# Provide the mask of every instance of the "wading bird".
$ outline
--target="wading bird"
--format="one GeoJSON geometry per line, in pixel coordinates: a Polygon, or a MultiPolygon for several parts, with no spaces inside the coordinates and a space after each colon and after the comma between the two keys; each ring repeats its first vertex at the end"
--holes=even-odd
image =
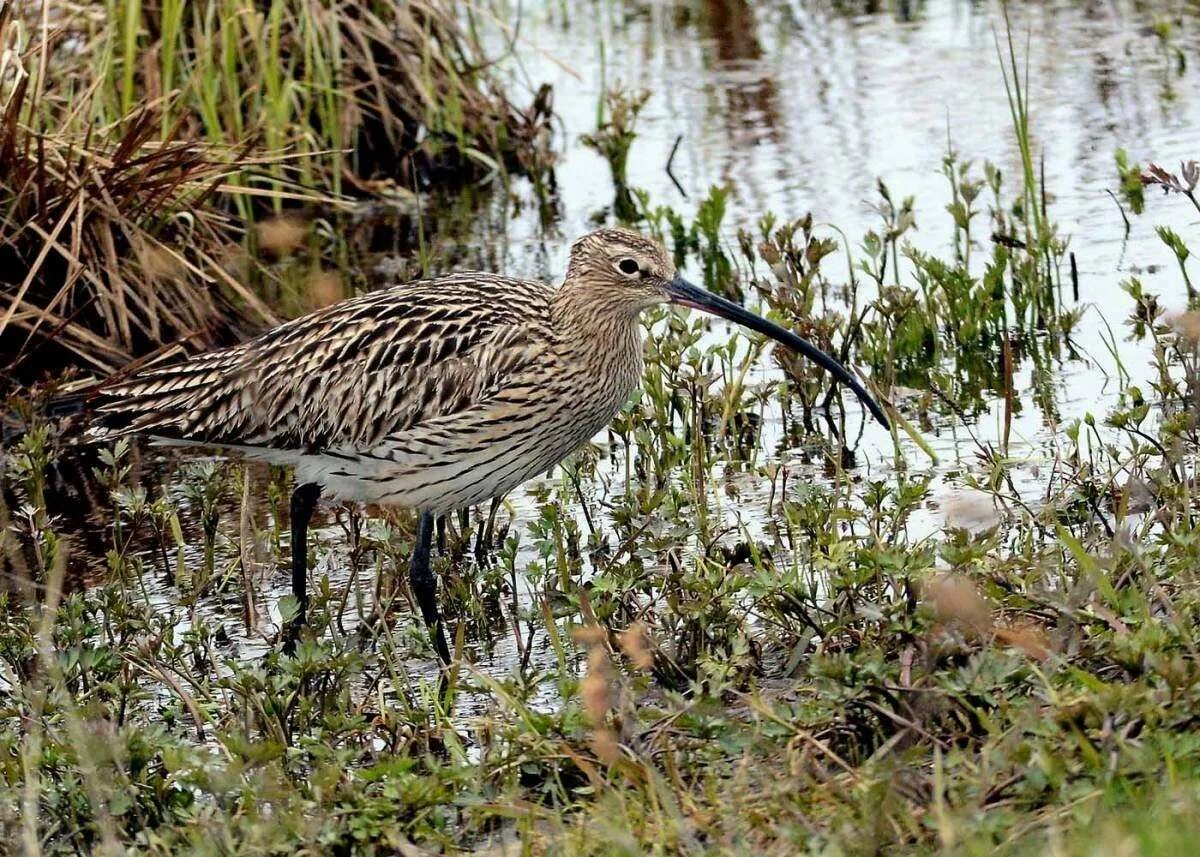
{"type": "Polygon", "coordinates": [[[768,336],[819,364],[852,389],[884,427],[889,423],[881,407],[841,364],[798,336],[679,277],[670,254],[659,244],[631,231],[609,228],[590,233],[572,245],[566,277],[560,286],[481,273],[463,273],[399,285],[341,302],[281,325],[244,344],[195,356],[180,364],[147,370],[102,389],[97,421],[105,434],[140,434],[161,440],[227,447],[255,458],[295,467],[295,487],[291,499],[292,586],[300,609],[285,638],[292,646],[306,617],[307,527],[320,495],[413,508],[420,513],[409,581],[443,665],[451,660],[438,608],[430,555],[435,516],[500,496],[557,463],[609,423],[638,385],[643,366],[640,312],[668,302],[711,313],[768,336]]]}

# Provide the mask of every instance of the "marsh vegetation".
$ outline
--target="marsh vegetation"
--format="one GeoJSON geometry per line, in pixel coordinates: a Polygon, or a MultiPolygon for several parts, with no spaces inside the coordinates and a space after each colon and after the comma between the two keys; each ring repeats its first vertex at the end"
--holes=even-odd
{"type": "Polygon", "coordinates": [[[1200,335],[1196,261],[1200,140],[1197,10],[1183,3],[861,4],[731,0],[498,3],[153,0],[59,4],[0,5],[0,333],[6,370],[0,549],[0,841],[16,853],[851,853],[1185,853],[1200,830],[1200,551],[1197,466],[1200,335]],[[605,433],[558,469],[492,506],[461,511],[439,523],[436,565],[458,653],[447,697],[404,578],[416,520],[408,510],[326,506],[312,542],[311,627],[293,658],[281,655],[277,632],[288,615],[287,471],[211,454],[130,443],[90,447],[64,403],[81,384],[130,364],[238,340],[278,320],[397,279],[473,266],[541,278],[560,275],[566,244],[591,223],[623,221],[661,238],[694,279],[779,321],[862,370],[897,418],[888,435],[812,367],[711,320],[663,310],[649,317],[643,387],[605,433]]]}

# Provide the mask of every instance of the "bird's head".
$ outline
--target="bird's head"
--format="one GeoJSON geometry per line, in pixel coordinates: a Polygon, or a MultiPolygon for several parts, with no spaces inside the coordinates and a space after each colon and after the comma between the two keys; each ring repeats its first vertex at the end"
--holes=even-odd
{"type": "Polygon", "coordinates": [[[668,301],[666,290],[676,275],[674,260],[661,243],[629,230],[617,228],[603,228],[590,233],[577,240],[571,247],[567,276],[568,283],[587,292],[590,297],[615,309],[624,309],[635,315],[643,309],[668,301]]]}
{"type": "Polygon", "coordinates": [[[635,317],[642,310],[658,304],[671,303],[696,309],[721,317],[767,336],[811,360],[832,374],[837,380],[851,388],[872,414],[885,427],[891,427],[882,408],[855,377],[835,359],[796,334],[690,282],[678,275],[672,255],[659,242],[627,229],[604,228],[587,234],[572,245],[565,286],[584,295],[591,306],[635,317]]]}

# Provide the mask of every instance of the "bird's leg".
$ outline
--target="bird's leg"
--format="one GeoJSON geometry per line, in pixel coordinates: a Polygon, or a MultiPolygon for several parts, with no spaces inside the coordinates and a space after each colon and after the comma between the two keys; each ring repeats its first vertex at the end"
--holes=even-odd
{"type": "Polygon", "coordinates": [[[284,652],[290,655],[294,652],[300,629],[306,623],[308,602],[306,582],[307,572],[307,529],[321,492],[320,486],[313,483],[304,483],[296,486],[292,494],[290,506],[292,577],[292,590],[297,603],[297,614],[285,631],[284,652]]]}
{"type": "Polygon", "coordinates": [[[422,512],[419,519],[416,541],[410,567],[410,585],[433,639],[434,646],[441,661],[447,667],[450,663],[450,653],[439,612],[437,603],[436,580],[431,569],[430,558],[434,525],[434,516],[427,512],[422,512]]]}

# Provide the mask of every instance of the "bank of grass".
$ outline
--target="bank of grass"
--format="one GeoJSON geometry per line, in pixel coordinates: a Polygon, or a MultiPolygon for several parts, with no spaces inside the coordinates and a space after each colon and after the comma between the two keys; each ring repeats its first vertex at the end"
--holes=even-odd
{"type": "Polygon", "coordinates": [[[406,207],[417,193],[549,168],[548,95],[519,110],[498,87],[469,17],[440,0],[355,3],[302,0],[187,2],[180,0],[61,2],[0,5],[0,324],[6,379],[25,382],[43,379],[70,365],[103,375],[168,344],[200,349],[235,339],[276,319],[275,311],[304,309],[296,294],[331,276],[353,281],[341,226],[350,198],[387,199],[406,207]],[[285,246],[261,238],[280,235],[279,221],[293,233],[285,246]],[[279,258],[299,254],[307,264],[280,267],[279,258]]]}
{"type": "Polygon", "coordinates": [[[324,0],[220,0],[199,4],[176,0],[95,0],[69,19],[71,31],[85,39],[81,58],[100,68],[99,109],[112,116],[126,116],[140,101],[161,102],[163,131],[178,123],[184,136],[226,146],[254,145],[268,151],[285,151],[297,160],[299,181],[305,186],[374,194],[377,182],[390,181],[410,190],[480,178],[505,169],[544,168],[533,161],[542,152],[546,104],[519,109],[497,85],[489,70],[500,57],[484,55],[476,33],[476,17],[497,24],[485,7],[461,9],[440,0],[372,0],[357,4],[324,0]]]}
{"type": "MultiPolygon", "coordinates": [[[[7,55],[0,102],[0,273],[4,307],[0,325],[5,371],[10,379],[36,380],[73,364],[97,373],[113,373],[137,355],[172,342],[195,338],[194,347],[214,342],[228,326],[266,324],[276,317],[249,287],[229,273],[226,253],[240,242],[241,231],[213,200],[233,177],[257,164],[253,158],[170,135],[161,137],[153,110],[144,110],[107,125],[89,113],[86,97],[75,103],[56,103],[51,87],[29,67],[47,60],[47,48],[7,55]]],[[[21,25],[11,4],[0,10],[0,44],[18,46],[21,25]]]]}

